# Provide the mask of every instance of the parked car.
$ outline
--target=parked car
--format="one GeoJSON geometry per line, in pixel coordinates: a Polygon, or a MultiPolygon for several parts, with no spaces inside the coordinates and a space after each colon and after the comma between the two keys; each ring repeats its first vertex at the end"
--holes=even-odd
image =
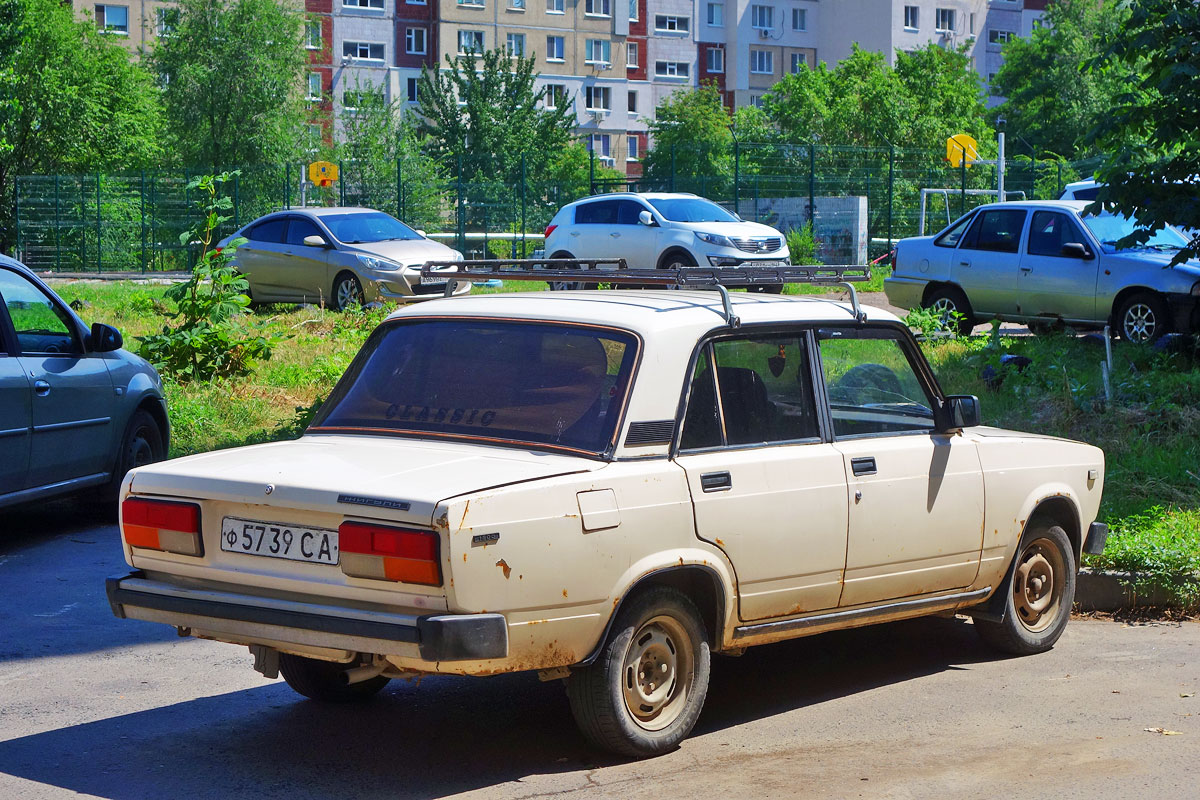
{"type": "Polygon", "coordinates": [[[304,436],[297,440],[210,453],[137,469],[125,480],[121,527],[130,574],[107,582],[115,615],[166,623],[189,635],[249,646],[259,671],[319,700],[353,700],[378,692],[391,678],[435,674],[486,675],[536,669],[544,680],[565,678],[574,717],[590,742],[618,753],[644,757],[674,748],[696,723],[709,684],[710,654],[843,628],[951,611],[972,615],[982,638],[1006,653],[1032,654],[1051,648],[1068,623],[1080,554],[1102,550],[1105,526],[1094,522],[1103,486],[1104,453],[1089,445],[979,426],[976,398],[945,395],[907,327],[889,313],[824,299],[714,292],[617,290],[495,295],[439,300],[395,312],[372,334],[304,436]]]}
{"type": "Polygon", "coordinates": [[[163,459],[168,449],[169,426],[161,380],[153,367],[141,358],[122,349],[122,337],[116,329],[98,322],[89,327],[41,280],[18,261],[0,255],[0,508],[91,489],[114,502],[122,478],[129,469],[163,459]]]}
{"type": "MultiPolygon", "coordinates": [[[[629,267],[652,268],[672,268],[701,266],[734,267],[746,265],[788,265],[790,256],[783,234],[769,226],[743,220],[715,203],[691,194],[673,193],[615,193],[594,196],[568,204],[557,213],[545,230],[545,251],[554,259],[624,258],[629,267]]],[[[575,282],[551,282],[551,289],[580,288],[575,282]]]]}
{"type": "Polygon", "coordinates": [[[934,236],[903,239],[896,246],[893,275],[883,283],[890,303],[902,308],[925,307],[947,314],[960,313],[959,331],[966,334],[979,321],[995,318],[1024,322],[1037,332],[1060,322],[1091,329],[1110,325],[1117,334],[1132,342],[1150,342],[1168,332],[1200,331],[1200,260],[1168,268],[1173,255],[1187,243],[1179,232],[1169,227],[1156,232],[1144,246],[1118,250],[1115,243],[1138,227],[1135,219],[1104,213],[1096,215],[1084,214],[1088,201],[1023,201],[979,206],[934,236]]]}
{"type": "MultiPolygon", "coordinates": [[[[444,293],[446,280],[420,279],[420,266],[429,261],[462,260],[462,254],[425,236],[384,212],[363,208],[317,208],[309,207],[268,214],[251,222],[220,243],[224,247],[235,238],[244,237],[248,240],[238,248],[233,261],[249,282],[253,302],[322,302],[339,311],[350,305],[385,300],[402,303],[425,299],[444,293]]],[[[459,284],[459,293],[470,293],[470,284],[459,284]]]]}
{"type": "MultiPolygon", "coordinates": [[[[1104,184],[1096,182],[1094,178],[1070,183],[1066,185],[1059,199],[1068,200],[1083,200],[1091,202],[1096,200],[1100,189],[1104,184]]],[[[1200,235],[1200,230],[1177,225],[1176,230],[1190,240],[1200,235]]],[[[1196,192],[1200,195],[1200,177],[1187,182],[1196,187],[1196,192]]]]}

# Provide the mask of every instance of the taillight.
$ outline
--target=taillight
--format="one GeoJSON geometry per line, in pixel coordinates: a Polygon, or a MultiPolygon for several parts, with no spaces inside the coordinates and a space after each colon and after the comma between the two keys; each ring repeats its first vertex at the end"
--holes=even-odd
{"type": "Polygon", "coordinates": [[[339,528],[340,564],[343,572],[352,576],[436,586],[442,584],[439,535],[431,532],[403,529],[358,522],[344,522],[339,528]]]}
{"type": "Polygon", "coordinates": [[[128,498],[122,502],[121,515],[121,528],[125,540],[130,546],[196,556],[203,556],[199,506],[193,503],[153,500],[138,498],[128,498]]]}
{"type": "Polygon", "coordinates": [[[558,227],[556,224],[549,224],[545,229],[544,233],[544,237],[548,238],[553,231],[558,227]]]}

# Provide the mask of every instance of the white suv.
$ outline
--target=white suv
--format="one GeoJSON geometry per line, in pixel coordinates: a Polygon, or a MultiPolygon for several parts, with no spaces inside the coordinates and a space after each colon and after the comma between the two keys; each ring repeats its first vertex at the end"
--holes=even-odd
{"type": "Polygon", "coordinates": [[[557,213],[546,229],[545,252],[552,258],[624,258],[631,268],[673,268],[693,266],[734,267],[750,264],[775,266],[788,265],[790,255],[783,235],[778,230],[758,223],[744,221],[715,203],[691,194],[667,193],[615,193],[590,197],[568,204],[557,213]]]}

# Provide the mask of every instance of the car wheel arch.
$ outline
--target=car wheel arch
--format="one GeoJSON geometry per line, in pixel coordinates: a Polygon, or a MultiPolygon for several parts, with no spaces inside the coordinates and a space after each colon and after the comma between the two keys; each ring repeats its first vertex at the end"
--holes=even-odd
{"type": "Polygon", "coordinates": [[[660,269],[665,268],[673,257],[682,256],[696,266],[700,263],[692,253],[682,246],[676,245],[666,249],[657,262],[656,267],[660,269]]]}
{"type": "Polygon", "coordinates": [[[1123,304],[1131,297],[1138,294],[1148,294],[1166,300],[1161,292],[1146,286],[1138,284],[1122,287],[1113,298],[1109,314],[1109,323],[1115,331],[1119,328],[1120,322],[1117,316],[1123,304]]]}
{"type": "Polygon", "coordinates": [[[1041,499],[1034,507],[1023,526],[1022,535],[1037,524],[1056,525],[1062,528],[1067,535],[1075,555],[1077,568],[1082,554],[1083,535],[1080,512],[1073,500],[1061,493],[1041,499]]]}
{"type": "Polygon", "coordinates": [[[960,293],[966,298],[969,303],[965,290],[958,284],[952,281],[929,281],[924,288],[922,295],[922,306],[928,303],[930,297],[936,292],[942,289],[951,289],[960,293]]]}

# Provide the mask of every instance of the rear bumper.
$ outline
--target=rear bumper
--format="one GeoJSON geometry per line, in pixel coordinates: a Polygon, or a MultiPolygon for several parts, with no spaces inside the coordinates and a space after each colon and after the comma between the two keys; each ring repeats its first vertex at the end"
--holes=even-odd
{"type": "Polygon", "coordinates": [[[923,295],[929,281],[894,275],[883,281],[885,293],[891,305],[904,309],[911,309],[921,307],[923,295]]]}
{"type": "Polygon", "coordinates": [[[1101,554],[1104,550],[1108,533],[1108,527],[1106,523],[1094,522],[1090,524],[1083,547],[1083,552],[1089,554],[1101,554]]]}
{"type": "Polygon", "coordinates": [[[106,580],[107,597],[115,616],[163,622],[184,627],[212,629],[240,639],[260,639],[384,654],[397,653],[397,646],[416,646],[422,660],[430,662],[475,661],[506,658],[508,651],[507,621],[501,614],[456,614],[414,615],[360,610],[255,596],[233,592],[193,588],[150,579],[141,570],[106,580]]]}

